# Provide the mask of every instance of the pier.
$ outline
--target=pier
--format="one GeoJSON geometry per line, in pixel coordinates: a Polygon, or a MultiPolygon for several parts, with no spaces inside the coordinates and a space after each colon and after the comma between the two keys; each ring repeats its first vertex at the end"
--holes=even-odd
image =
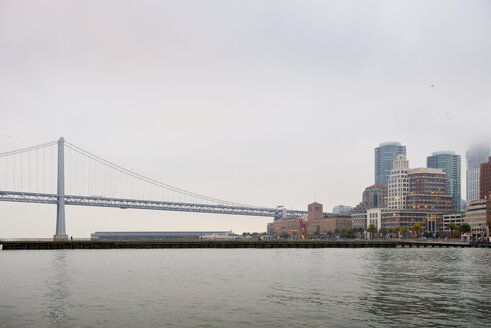
{"type": "Polygon", "coordinates": [[[17,240],[12,239],[8,240],[0,240],[1,250],[45,250],[68,249],[171,249],[194,248],[220,248],[227,249],[250,248],[262,249],[275,248],[429,248],[446,248],[451,247],[470,248],[491,248],[491,244],[447,241],[394,240],[385,240],[381,239],[377,240],[363,240],[359,239],[339,240],[271,240],[267,241],[261,240],[96,240],[84,239],[64,240],[42,239],[27,239],[17,240]]]}

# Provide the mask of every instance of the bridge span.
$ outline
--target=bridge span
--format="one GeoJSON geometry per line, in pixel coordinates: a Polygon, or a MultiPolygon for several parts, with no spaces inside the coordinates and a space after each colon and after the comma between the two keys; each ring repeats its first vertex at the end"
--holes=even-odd
{"type": "MultiPolygon", "coordinates": [[[[241,206],[222,205],[187,203],[128,199],[97,197],[98,196],[86,196],[64,195],[64,205],[70,205],[104,207],[127,209],[140,209],[206,213],[252,216],[257,216],[281,218],[284,214],[281,208],[269,208],[241,206]]],[[[58,194],[51,194],[18,192],[0,191],[0,201],[33,203],[52,204],[58,204],[58,194]]],[[[305,211],[297,211],[287,210],[285,215],[297,217],[308,213],[305,211]]]]}
{"type": "Polygon", "coordinates": [[[65,226],[65,205],[104,207],[125,209],[156,210],[237,215],[281,218],[302,216],[307,211],[289,210],[281,206],[268,208],[227,201],[184,190],[149,178],[110,162],[60,138],[59,140],[31,147],[0,154],[0,177],[6,176],[0,182],[0,201],[46,204],[57,205],[56,232],[53,238],[62,240],[68,238],[65,226]]]}

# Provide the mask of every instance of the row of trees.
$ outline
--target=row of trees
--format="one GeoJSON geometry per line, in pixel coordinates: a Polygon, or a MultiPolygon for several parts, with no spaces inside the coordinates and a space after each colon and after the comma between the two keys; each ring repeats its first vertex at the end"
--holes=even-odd
{"type": "MultiPolygon", "coordinates": [[[[318,238],[363,238],[365,235],[365,230],[372,238],[379,237],[390,237],[394,238],[401,237],[419,237],[423,236],[427,238],[440,238],[449,237],[453,238],[461,236],[459,234],[470,232],[471,228],[469,224],[465,223],[459,226],[452,223],[445,227],[450,230],[450,234],[446,231],[439,231],[435,232],[427,231],[418,223],[417,223],[410,227],[404,226],[389,228],[382,228],[379,230],[375,225],[371,224],[366,230],[362,227],[354,228],[336,228],[333,232],[329,232],[325,235],[321,235],[317,233],[309,237],[318,238]],[[453,232],[459,232],[458,236],[453,232]]],[[[298,234],[293,234],[292,236],[285,232],[280,235],[281,238],[300,237],[298,234]]]]}
{"type": "Polygon", "coordinates": [[[451,223],[447,225],[446,228],[451,231],[451,236],[453,239],[454,235],[454,231],[457,231],[462,234],[463,233],[467,233],[471,231],[471,228],[469,224],[465,223],[463,223],[459,226],[458,227],[455,223],[451,223]]]}
{"type": "Polygon", "coordinates": [[[458,226],[454,223],[451,223],[446,226],[446,230],[450,230],[450,236],[447,231],[436,231],[438,232],[425,231],[423,227],[418,223],[416,223],[410,228],[406,226],[403,226],[391,228],[382,228],[378,231],[375,225],[370,225],[367,230],[370,234],[375,234],[379,232],[382,236],[386,236],[392,234],[397,234],[400,236],[406,236],[410,235],[418,237],[418,238],[422,236],[429,238],[434,237],[438,238],[447,237],[453,238],[461,236],[459,234],[467,233],[471,231],[471,226],[467,223],[463,223],[458,226]],[[458,235],[457,235],[453,232],[458,232],[458,235]]]}
{"type": "Polygon", "coordinates": [[[386,228],[381,228],[379,231],[376,226],[372,224],[367,228],[367,232],[369,232],[373,238],[378,232],[382,236],[389,236],[396,237],[396,235],[401,236],[406,236],[410,234],[417,236],[415,237],[420,237],[424,231],[424,228],[419,223],[415,223],[412,227],[402,226],[398,227],[386,228]]]}

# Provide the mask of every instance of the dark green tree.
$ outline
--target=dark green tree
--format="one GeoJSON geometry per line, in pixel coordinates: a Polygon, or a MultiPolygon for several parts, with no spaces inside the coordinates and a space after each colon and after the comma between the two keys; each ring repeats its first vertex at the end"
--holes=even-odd
{"type": "Polygon", "coordinates": [[[377,228],[374,224],[370,224],[368,228],[367,229],[367,233],[368,231],[373,239],[374,236],[377,232],[377,228]]]}
{"type": "Polygon", "coordinates": [[[420,234],[424,232],[424,230],[422,226],[418,223],[415,223],[412,227],[412,232],[415,233],[418,238],[419,238],[420,234]]]}
{"type": "Polygon", "coordinates": [[[457,228],[459,229],[461,233],[467,233],[471,231],[471,226],[467,223],[463,223],[457,228]]]}
{"type": "Polygon", "coordinates": [[[282,232],[280,235],[281,238],[287,239],[291,236],[286,232],[282,232]]]}
{"type": "Polygon", "coordinates": [[[450,223],[445,227],[451,231],[451,238],[453,238],[453,234],[454,230],[457,230],[458,228],[456,224],[454,223],[450,223]]]}

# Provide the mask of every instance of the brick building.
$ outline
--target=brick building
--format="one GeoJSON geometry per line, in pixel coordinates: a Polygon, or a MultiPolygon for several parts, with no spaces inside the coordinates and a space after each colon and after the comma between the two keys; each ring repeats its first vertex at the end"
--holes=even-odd
{"type": "Polygon", "coordinates": [[[373,208],[380,208],[385,207],[384,200],[387,196],[387,186],[377,184],[370,186],[365,189],[362,195],[362,202],[352,209],[352,213],[360,213],[364,212],[368,209],[373,208]]]}
{"type": "Polygon", "coordinates": [[[489,192],[491,192],[491,157],[489,157],[487,163],[482,163],[480,167],[480,199],[486,199],[488,195],[489,192]]]}
{"type": "Polygon", "coordinates": [[[272,223],[268,224],[268,233],[272,234],[281,235],[285,233],[292,237],[300,237],[303,233],[299,220],[301,218],[285,218],[280,220],[275,221],[272,223]]]}
{"type": "Polygon", "coordinates": [[[489,236],[489,224],[487,218],[487,212],[488,204],[487,200],[482,199],[473,201],[469,202],[469,207],[466,213],[465,222],[471,226],[471,233],[475,236],[480,237],[489,236]]]}
{"type": "Polygon", "coordinates": [[[367,212],[364,212],[360,213],[355,213],[351,214],[352,226],[352,228],[366,228],[367,226],[367,212]]]}
{"type": "Polygon", "coordinates": [[[315,202],[308,205],[308,216],[307,220],[310,221],[311,219],[315,219],[322,218],[323,216],[323,205],[319,203],[315,202]]]}
{"type": "Polygon", "coordinates": [[[352,228],[352,221],[351,216],[332,216],[330,217],[326,217],[309,220],[307,228],[308,230],[308,235],[314,236],[317,235],[325,235],[329,232],[333,232],[337,229],[341,229],[345,228],[349,229],[352,228]]]}
{"type": "Polygon", "coordinates": [[[441,169],[425,168],[418,168],[414,169],[411,169],[408,174],[409,184],[409,194],[406,198],[406,209],[416,211],[451,213],[453,212],[453,197],[447,194],[447,181],[446,174],[441,169]]]}

